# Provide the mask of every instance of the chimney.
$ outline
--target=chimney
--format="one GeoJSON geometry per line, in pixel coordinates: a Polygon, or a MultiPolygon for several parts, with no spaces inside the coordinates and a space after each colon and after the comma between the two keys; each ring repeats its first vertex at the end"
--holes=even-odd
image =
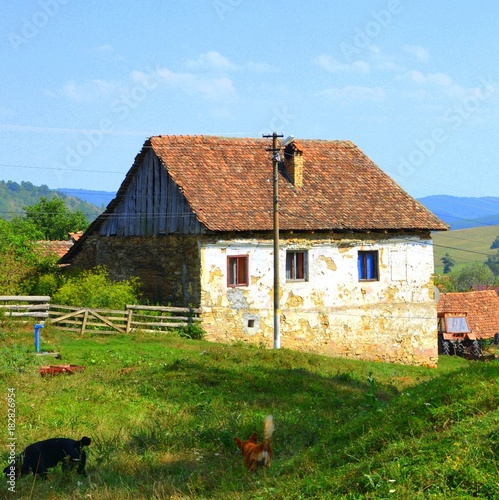
{"type": "Polygon", "coordinates": [[[287,173],[295,187],[299,188],[303,186],[303,150],[302,146],[298,143],[293,141],[284,148],[284,165],[287,173]]]}

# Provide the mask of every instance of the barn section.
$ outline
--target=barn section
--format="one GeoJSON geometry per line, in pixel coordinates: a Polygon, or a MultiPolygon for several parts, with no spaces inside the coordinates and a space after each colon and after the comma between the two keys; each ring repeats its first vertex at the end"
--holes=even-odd
{"type": "MultiPolygon", "coordinates": [[[[435,366],[437,360],[436,309],[433,294],[433,254],[431,231],[448,229],[446,225],[405,192],[350,141],[299,140],[282,149],[279,169],[281,346],[353,358],[435,366]]],[[[202,324],[210,339],[220,341],[240,340],[273,345],[273,225],[272,162],[268,150],[269,142],[262,139],[241,139],[200,136],[156,136],[146,141],[112,202],[62,260],[81,269],[105,264],[114,280],[138,276],[143,283],[145,296],[153,303],[202,308],[202,324]]]]}

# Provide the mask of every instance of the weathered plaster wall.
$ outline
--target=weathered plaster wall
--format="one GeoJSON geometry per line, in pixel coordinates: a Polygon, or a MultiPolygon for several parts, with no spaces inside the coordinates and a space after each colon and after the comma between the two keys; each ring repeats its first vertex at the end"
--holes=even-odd
{"type": "MultiPolygon", "coordinates": [[[[436,306],[433,297],[433,253],[431,240],[405,236],[391,239],[372,237],[363,239],[339,240],[313,237],[282,240],[280,256],[281,347],[318,352],[331,355],[408,364],[424,364],[435,367],[437,360],[436,319],[436,306]],[[285,282],[285,249],[308,250],[308,280],[304,282],[285,282]],[[380,281],[359,283],[357,267],[358,250],[378,250],[380,258],[380,281]]],[[[201,252],[202,263],[201,300],[204,311],[204,327],[211,339],[221,341],[243,340],[273,346],[273,249],[271,241],[254,239],[237,242],[221,241],[203,245],[201,252]],[[227,288],[226,280],[226,255],[249,254],[250,287],[227,288]]]]}

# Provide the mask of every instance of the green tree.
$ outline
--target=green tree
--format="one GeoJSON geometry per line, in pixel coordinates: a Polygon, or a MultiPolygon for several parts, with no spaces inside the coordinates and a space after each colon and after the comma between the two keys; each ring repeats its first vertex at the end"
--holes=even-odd
{"type": "Polygon", "coordinates": [[[499,249],[495,255],[489,255],[485,263],[494,274],[496,277],[499,276],[499,249]]]}
{"type": "Polygon", "coordinates": [[[492,244],[491,243],[490,249],[498,249],[499,247],[499,236],[497,236],[492,244]]]}
{"type": "Polygon", "coordinates": [[[434,284],[440,292],[445,293],[456,292],[455,285],[455,277],[452,273],[444,275],[435,275],[433,278],[434,284]]]}
{"type": "Polygon", "coordinates": [[[45,197],[41,197],[39,202],[30,206],[23,207],[26,213],[26,219],[32,223],[43,235],[43,239],[50,240],[66,240],[69,232],[75,232],[86,229],[89,224],[84,215],[80,210],[73,212],[67,209],[62,198],[54,197],[49,200],[45,197]]]}
{"type": "Polygon", "coordinates": [[[32,293],[32,285],[42,274],[57,272],[56,262],[58,257],[51,255],[44,255],[37,251],[36,241],[40,239],[42,235],[30,222],[24,219],[18,218],[10,222],[0,219],[0,294],[7,295],[28,295],[32,293]]]}
{"type": "Polygon", "coordinates": [[[455,264],[455,260],[447,253],[439,260],[441,260],[444,266],[443,271],[444,274],[448,274],[451,270],[451,269],[455,264]]]}
{"type": "Polygon", "coordinates": [[[495,275],[485,263],[477,261],[465,267],[464,267],[457,272],[455,276],[455,283],[456,291],[463,292],[472,290],[473,288],[484,287],[488,288],[494,285],[496,280],[495,275]]]}

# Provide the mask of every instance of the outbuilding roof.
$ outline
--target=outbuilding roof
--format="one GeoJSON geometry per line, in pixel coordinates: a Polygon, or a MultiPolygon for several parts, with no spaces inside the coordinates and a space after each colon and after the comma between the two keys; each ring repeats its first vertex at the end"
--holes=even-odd
{"type": "Polygon", "coordinates": [[[477,335],[477,338],[489,338],[494,337],[495,333],[499,333],[499,296],[495,290],[483,290],[479,291],[454,293],[444,293],[440,295],[437,305],[437,313],[467,313],[467,316],[470,330],[477,335]]]}

